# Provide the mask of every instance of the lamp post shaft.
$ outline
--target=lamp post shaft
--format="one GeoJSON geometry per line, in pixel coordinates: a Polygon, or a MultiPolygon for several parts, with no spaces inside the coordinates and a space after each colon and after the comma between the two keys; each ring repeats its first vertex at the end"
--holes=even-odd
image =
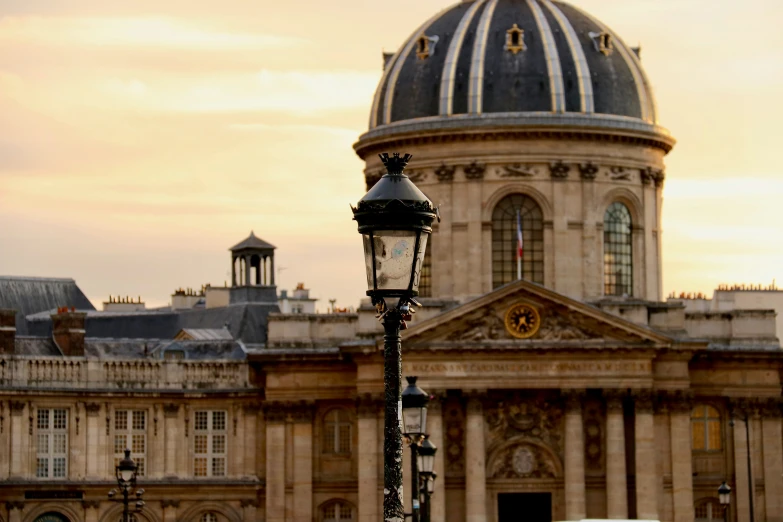
{"type": "Polygon", "coordinates": [[[403,453],[402,437],[400,425],[401,375],[401,347],[400,328],[402,317],[399,311],[395,308],[389,308],[384,317],[383,324],[385,332],[384,339],[384,378],[385,400],[384,439],[384,487],[383,514],[385,522],[404,522],[402,461],[403,453]]]}
{"type": "Polygon", "coordinates": [[[123,489],[123,522],[129,522],[129,496],[128,489],[123,489]]]}
{"type": "Polygon", "coordinates": [[[425,483],[423,490],[424,502],[423,500],[422,518],[422,522],[431,522],[431,496],[429,490],[429,485],[425,483]]]}
{"type": "Polygon", "coordinates": [[[754,501],[753,480],[751,458],[749,422],[749,417],[746,412],[744,419],[745,420],[746,434],[747,467],[749,499],[749,508],[750,522],[755,522],[754,513],[754,501]]]}
{"type": "Polygon", "coordinates": [[[420,522],[420,497],[419,474],[417,456],[417,452],[418,446],[415,440],[410,444],[411,454],[411,490],[412,522],[420,522]],[[418,509],[417,504],[419,504],[418,509]]]}

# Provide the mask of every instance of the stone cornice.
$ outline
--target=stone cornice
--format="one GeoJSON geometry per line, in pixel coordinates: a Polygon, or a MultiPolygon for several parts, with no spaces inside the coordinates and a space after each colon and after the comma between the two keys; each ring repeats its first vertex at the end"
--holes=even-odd
{"type": "Polygon", "coordinates": [[[415,343],[411,342],[403,342],[403,353],[410,352],[447,352],[451,353],[511,352],[518,353],[522,352],[533,355],[548,354],[555,350],[562,354],[583,355],[587,353],[598,353],[607,352],[616,355],[620,352],[637,358],[646,357],[654,357],[663,346],[619,341],[609,341],[601,339],[594,339],[570,341],[554,341],[533,339],[515,340],[454,341],[442,341],[415,343]]]}
{"type": "Polygon", "coordinates": [[[377,417],[384,409],[384,402],[382,396],[368,393],[364,393],[356,398],[356,406],[359,417],[377,417]]]}

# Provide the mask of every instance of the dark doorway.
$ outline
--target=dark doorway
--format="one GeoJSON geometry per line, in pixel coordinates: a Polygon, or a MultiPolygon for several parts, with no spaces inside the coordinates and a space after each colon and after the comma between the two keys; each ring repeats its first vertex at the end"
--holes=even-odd
{"type": "Polygon", "coordinates": [[[500,493],[498,496],[498,522],[552,522],[552,502],[550,493],[500,493]]]}

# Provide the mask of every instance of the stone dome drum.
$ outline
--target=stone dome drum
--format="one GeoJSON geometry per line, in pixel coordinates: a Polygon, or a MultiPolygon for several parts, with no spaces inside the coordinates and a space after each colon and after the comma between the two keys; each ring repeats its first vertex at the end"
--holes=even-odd
{"type": "Polygon", "coordinates": [[[384,72],[374,97],[370,115],[369,130],[360,140],[415,130],[497,126],[590,126],[609,129],[623,129],[667,136],[668,132],[656,125],[656,109],[650,84],[641,66],[638,48],[630,48],[606,25],[573,5],[553,0],[467,0],[447,8],[423,23],[394,54],[385,54],[384,72]]]}

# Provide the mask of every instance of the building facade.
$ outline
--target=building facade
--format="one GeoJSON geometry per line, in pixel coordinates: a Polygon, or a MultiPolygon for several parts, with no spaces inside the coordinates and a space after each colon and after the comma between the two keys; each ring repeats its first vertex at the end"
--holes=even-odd
{"type": "MultiPolygon", "coordinates": [[[[663,301],[661,282],[661,200],[665,176],[664,158],[675,142],[658,122],[651,88],[638,54],[601,22],[573,6],[552,0],[467,0],[445,9],[420,25],[396,53],[384,55],[384,71],[371,108],[369,129],[355,145],[369,187],[382,175],[376,152],[412,152],[409,175],[440,208],[441,220],[434,231],[421,274],[422,306],[403,335],[403,370],[432,395],[427,431],[438,448],[432,522],[544,522],[598,518],[701,522],[724,518],[716,490],[724,480],[732,487],[732,504],[725,516],[733,522],[783,522],[782,355],[773,307],[741,296],[710,305],[687,296],[663,301]],[[517,230],[523,237],[523,255],[517,263],[517,230]]],[[[0,522],[117,522],[121,507],[107,499],[116,463],[126,447],[140,464],[147,505],[138,522],[375,522],[382,517],[383,475],[382,330],[368,301],[353,312],[317,314],[280,308],[274,280],[274,246],[252,235],[231,249],[232,285],[176,294],[171,307],[152,311],[130,300],[97,312],[71,280],[0,278],[0,522]]],[[[411,504],[406,480],[406,513],[411,504]]]]}

